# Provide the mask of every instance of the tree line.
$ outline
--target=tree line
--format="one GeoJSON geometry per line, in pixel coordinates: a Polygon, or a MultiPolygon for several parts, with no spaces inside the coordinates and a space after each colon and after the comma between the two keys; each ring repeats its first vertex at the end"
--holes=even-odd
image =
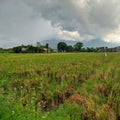
{"type": "Polygon", "coordinates": [[[37,42],[36,46],[30,45],[23,45],[14,47],[9,49],[4,49],[2,48],[1,47],[0,52],[5,52],[20,53],[43,53],[58,52],[96,52],[99,50],[96,48],[88,48],[90,47],[85,48],[84,49],[83,44],[82,42],[78,42],[74,45],[67,45],[67,43],[63,42],[59,42],[57,45],[57,50],[50,48],[49,44],[47,42],[45,45],[41,45],[40,42],[37,42]]]}
{"type": "Polygon", "coordinates": [[[88,48],[90,47],[85,48],[83,47],[83,43],[81,42],[77,42],[75,45],[71,46],[73,45],[68,45],[64,42],[60,42],[57,44],[57,48],[58,52],[97,52],[97,48],[88,48]]]}
{"type": "Polygon", "coordinates": [[[45,53],[52,52],[52,48],[50,48],[48,43],[45,44],[47,45],[38,45],[37,43],[37,46],[29,45],[25,45],[27,46],[24,45],[11,48],[13,49],[11,50],[15,53],[42,53],[47,52],[45,53]]]}

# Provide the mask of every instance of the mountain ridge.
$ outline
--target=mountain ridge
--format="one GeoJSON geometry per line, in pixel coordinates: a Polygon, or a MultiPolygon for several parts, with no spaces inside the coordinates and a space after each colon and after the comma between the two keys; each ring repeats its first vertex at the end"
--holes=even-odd
{"type": "Polygon", "coordinates": [[[58,39],[50,39],[52,40],[47,40],[40,42],[43,44],[44,44],[48,43],[51,48],[56,49],[57,49],[57,44],[60,42],[64,42],[68,45],[72,45],[72,46],[76,44],[78,42],[82,42],[83,43],[83,47],[85,48],[90,47],[96,48],[97,47],[113,47],[120,46],[116,43],[106,42],[104,40],[100,39],[84,40],[82,41],[75,40],[77,41],[73,40],[64,40],[60,39],[62,40],[58,39]]]}

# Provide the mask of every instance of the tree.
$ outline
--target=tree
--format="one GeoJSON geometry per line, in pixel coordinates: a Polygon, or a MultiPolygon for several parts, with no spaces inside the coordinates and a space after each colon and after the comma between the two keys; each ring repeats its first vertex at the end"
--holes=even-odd
{"type": "Polygon", "coordinates": [[[27,48],[27,52],[30,53],[37,53],[38,52],[38,48],[31,45],[28,45],[27,48]]]}
{"type": "Polygon", "coordinates": [[[36,42],[38,48],[41,47],[41,43],[40,42],[36,42]]]}
{"type": "Polygon", "coordinates": [[[97,49],[95,48],[90,48],[88,46],[86,51],[89,52],[97,52],[97,49]]]}
{"type": "Polygon", "coordinates": [[[21,46],[17,46],[19,47],[14,47],[13,50],[14,53],[20,53],[21,51],[21,46]]]}
{"type": "Polygon", "coordinates": [[[74,49],[73,48],[70,44],[68,47],[67,45],[67,52],[73,52],[74,49]]]}
{"type": "Polygon", "coordinates": [[[67,44],[64,42],[60,42],[57,44],[57,48],[59,52],[63,52],[67,51],[67,44]]]}
{"type": "Polygon", "coordinates": [[[47,54],[48,53],[49,45],[47,42],[45,46],[47,50],[47,54]]]}
{"type": "Polygon", "coordinates": [[[79,42],[77,42],[74,46],[75,51],[79,51],[80,53],[82,46],[83,48],[83,43],[79,42]]]}

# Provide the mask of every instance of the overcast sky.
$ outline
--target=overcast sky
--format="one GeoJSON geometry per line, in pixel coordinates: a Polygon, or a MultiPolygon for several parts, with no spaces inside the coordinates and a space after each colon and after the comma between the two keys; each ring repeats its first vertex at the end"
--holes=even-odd
{"type": "Polygon", "coordinates": [[[39,41],[47,40],[52,39],[77,40],[78,41],[89,40],[93,39],[100,38],[108,42],[119,43],[120,43],[120,0],[0,0],[0,47],[9,47],[24,44],[34,44],[39,41]]]}

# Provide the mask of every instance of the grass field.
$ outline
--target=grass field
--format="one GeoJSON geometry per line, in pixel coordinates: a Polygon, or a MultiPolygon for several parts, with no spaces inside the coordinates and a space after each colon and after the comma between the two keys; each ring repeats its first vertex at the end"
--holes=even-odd
{"type": "Polygon", "coordinates": [[[58,54],[0,54],[0,120],[120,120],[120,53],[108,53],[107,57],[104,56],[104,53],[68,53],[58,54]]]}

